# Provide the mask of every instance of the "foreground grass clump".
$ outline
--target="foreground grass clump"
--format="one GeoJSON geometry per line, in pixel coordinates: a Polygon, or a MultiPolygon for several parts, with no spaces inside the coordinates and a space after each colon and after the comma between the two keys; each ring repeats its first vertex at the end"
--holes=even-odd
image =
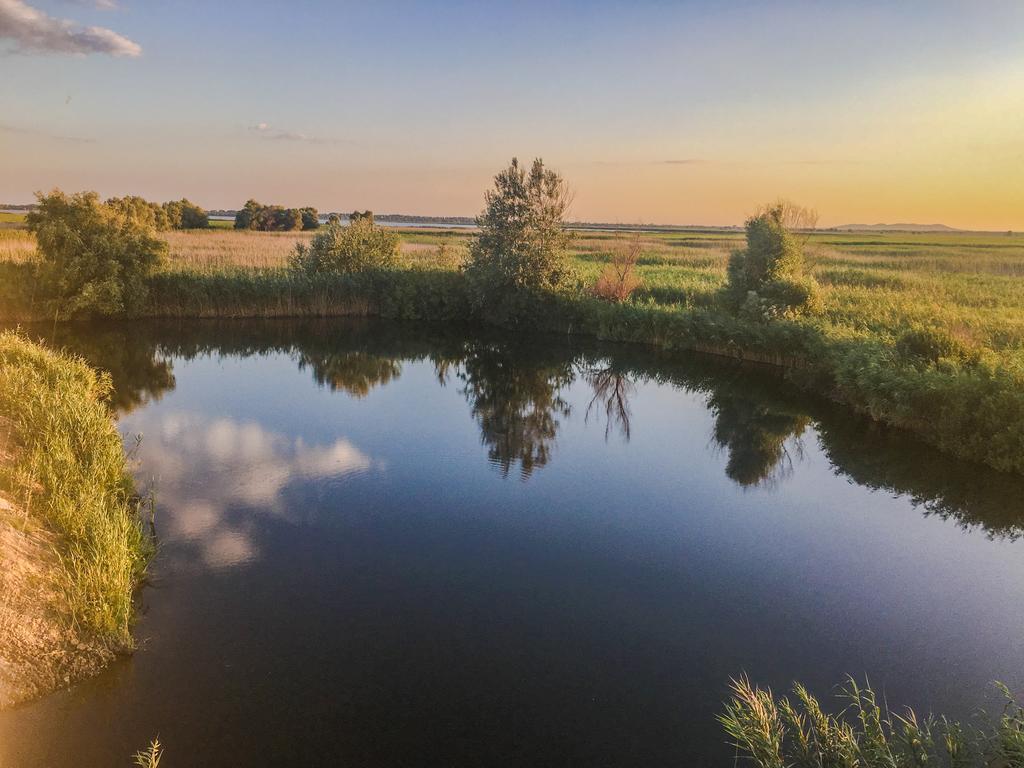
{"type": "Polygon", "coordinates": [[[0,422],[12,461],[0,467],[0,482],[32,520],[49,528],[61,537],[59,586],[66,599],[70,619],[76,626],[106,637],[121,647],[131,646],[132,592],[142,576],[150,546],[141,526],[120,438],[105,402],[110,392],[110,377],[101,376],[79,359],[56,354],[12,332],[0,333],[0,422]]]}
{"type": "Polygon", "coordinates": [[[975,727],[937,717],[920,718],[910,709],[900,716],[879,705],[871,686],[860,687],[851,677],[840,695],[846,706],[841,716],[825,713],[817,699],[798,683],[793,686],[794,703],[785,696],[775,698],[771,691],[753,686],[745,676],[732,682],[732,695],[719,719],[741,757],[759,768],[924,768],[931,765],[955,768],[1017,768],[1024,765],[1024,712],[1005,687],[999,686],[1007,702],[998,721],[975,727]]]}

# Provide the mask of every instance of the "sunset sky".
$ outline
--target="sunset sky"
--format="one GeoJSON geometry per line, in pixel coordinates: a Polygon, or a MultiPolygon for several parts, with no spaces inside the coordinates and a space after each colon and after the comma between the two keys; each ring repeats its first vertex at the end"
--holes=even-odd
{"type": "Polygon", "coordinates": [[[566,176],[576,193],[571,218],[632,223],[735,224],[760,203],[782,196],[819,209],[822,225],[887,222],[943,223],[963,228],[1024,230],[1024,4],[1018,0],[887,2],[419,2],[211,2],[134,0],[0,1],[0,203],[28,202],[39,188],[95,189],[105,196],[132,193],[160,200],[186,196],[209,208],[237,208],[250,196],[268,203],[437,215],[474,215],[493,174],[512,157],[541,157],[566,176]]]}

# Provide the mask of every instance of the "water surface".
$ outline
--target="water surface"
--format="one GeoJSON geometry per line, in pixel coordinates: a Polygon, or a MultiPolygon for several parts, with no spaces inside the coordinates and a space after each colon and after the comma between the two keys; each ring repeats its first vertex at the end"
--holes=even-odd
{"type": "Polygon", "coordinates": [[[0,766],[117,766],[157,733],[167,747],[166,765],[482,766],[487,765],[663,766],[731,765],[733,759],[715,719],[731,676],[744,672],[780,690],[797,678],[826,698],[847,673],[867,678],[893,702],[963,716],[995,701],[987,684],[995,678],[1024,689],[1024,481],[951,461],[913,441],[808,398],[769,376],[692,357],[545,337],[478,336],[382,322],[277,322],[94,327],[60,341],[112,373],[121,430],[134,450],[136,479],[157,493],[160,550],[140,599],[139,650],[94,680],[0,716],[0,766]]]}

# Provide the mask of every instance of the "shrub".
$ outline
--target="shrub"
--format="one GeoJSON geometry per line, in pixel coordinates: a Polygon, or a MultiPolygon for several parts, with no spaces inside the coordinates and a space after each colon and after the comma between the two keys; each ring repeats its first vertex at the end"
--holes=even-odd
{"type": "Polygon", "coordinates": [[[978,356],[959,338],[955,337],[948,329],[937,327],[916,327],[905,332],[896,340],[897,353],[913,362],[937,363],[940,359],[949,358],[964,362],[974,359],[978,356]]]}
{"type": "Polygon", "coordinates": [[[811,228],[816,217],[813,212],[785,202],[780,202],[764,208],[745,222],[747,249],[734,252],[729,259],[727,292],[745,317],[766,319],[820,311],[822,302],[816,280],[805,274],[804,255],[804,243],[794,230],[811,228]]]}
{"type": "Polygon", "coordinates": [[[618,249],[612,253],[612,261],[602,272],[592,289],[594,296],[607,301],[616,302],[625,302],[641,284],[641,279],[634,273],[641,251],[641,244],[638,235],[627,247],[618,249]]]}
{"type": "Polygon", "coordinates": [[[140,308],[146,296],[146,278],[153,272],[167,252],[167,244],[156,237],[155,228],[119,206],[102,204],[95,192],[84,192],[69,196],[58,189],[48,195],[38,194],[38,209],[28,214],[27,222],[36,236],[41,257],[38,275],[41,294],[53,304],[54,316],[82,314],[116,315],[140,308]]]}
{"type": "Polygon", "coordinates": [[[333,273],[346,273],[364,271],[370,269],[386,269],[398,266],[400,259],[400,239],[397,233],[375,226],[369,219],[360,219],[344,227],[331,224],[315,235],[308,246],[298,243],[289,265],[295,270],[310,274],[326,272],[333,273]]]}
{"type": "Polygon", "coordinates": [[[570,234],[564,228],[563,218],[570,202],[570,195],[562,177],[555,172],[545,168],[542,160],[536,158],[528,174],[513,158],[511,165],[495,176],[495,188],[485,193],[485,209],[476,220],[480,231],[471,247],[466,273],[472,283],[478,304],[482,306],[505,299],[510,292],[524,291],[531,292],[558,291],[571,285],[575,276],[568,253],[570,234]]]}

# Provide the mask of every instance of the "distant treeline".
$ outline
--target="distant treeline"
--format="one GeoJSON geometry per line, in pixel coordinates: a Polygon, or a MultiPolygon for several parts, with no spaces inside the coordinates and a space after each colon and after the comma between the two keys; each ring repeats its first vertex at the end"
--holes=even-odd
{"type": "Polygon", "coordinates": [[[209,227],[209,218],[207,212],[199,206],[184,198],[178,201],[169,201],[162,204],[150,201],[138,196],[126,196],[121,198],[113,197],[104,201],[107,205],[144,224],[150,225],[159,231],[172,230],[204,229],[209,227]]]}
{"type": "Polygon", "coordinates": [[[276,231],[311,230],[318,228],[320,224],[318,211],[315,207],[289,208],[279,205],[264,205],[250,198],[243,208],[234,214],[234,228],[241,230],[276,231]]]}

